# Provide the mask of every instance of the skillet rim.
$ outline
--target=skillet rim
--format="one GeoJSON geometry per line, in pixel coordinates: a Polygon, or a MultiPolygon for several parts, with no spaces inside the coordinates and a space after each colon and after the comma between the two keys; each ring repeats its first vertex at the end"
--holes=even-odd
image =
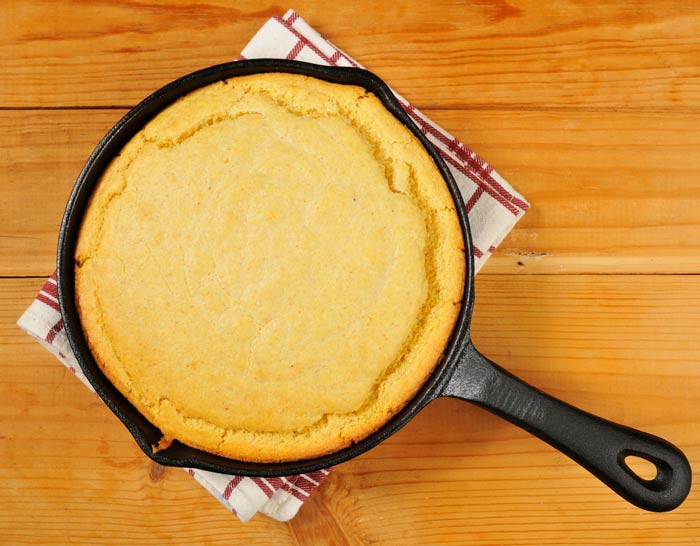
{"type": "Polygon", "coordinates": [[[157,90],[124,115],[96,146],[79,175],[69,197],[59,231],[57,258],[57,275],[58,297],[65,330],[79,366],[98,395],[127,428],[146,455],[157,463],[166,466],[196,468],[215,472],[245,476],[275,477],[306,473],[334,466],[357,456],[376,446],[401,428],[431,401],[440,396],[459,362],[459,356],[469,341],[469,327],[474,299],[474,267],[472,239],[465,207],[455,181],[440,154],[405,111],[387,84],[373,73],[360,68],[329,66],[279,59],[256,59],[224,63],[199,70],[179,78],[157,90]],[[175,441],[168,447],[154,452],[153,448],[163,436],[159,429],[144,417],[108,380],[94,360],[85,340],[75,304],[74,277],[74,249],[83,215],[92,191],[109,162],[135,134],[155,115],[176,100],[195,89],[220,80],[264,72],[283,72],[305,75],[336,83],[360,86],[375,94],[389,111],[415,135],[433,159],[447,185],[456,207],[464,242],[466,268],[461,309],[442,359],[414,397],[384,425],[362,440],[341,450],[315,458],[275,463],[246,462],[217,455],[175,441]]]}

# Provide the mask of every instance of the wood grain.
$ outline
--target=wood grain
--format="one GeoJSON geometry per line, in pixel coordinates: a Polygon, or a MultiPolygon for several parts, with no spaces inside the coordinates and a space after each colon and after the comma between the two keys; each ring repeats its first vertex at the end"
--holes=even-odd
{"type": "Polygon", "coordinates": [[[0,111],[0,170],[3,174],[0,214],[2,229],[0,233],[0,275],[38,275],[49,276],[54,269],[58,229],[69,194],[83,165],[98,142],[124,112],[112,110],[91,111],[81,110],[58,110],[0,111]]]}
{"type": "MultiPolygon", "coordinates": [[[[0,513],[0,534],[14,544],[69,541],[73,544],[141,544],[222,543],[271,544],[405,545],[410,544],[693,544],[700,531],[700,499],[695,488],[681,508],[669,514],[650,514],[630,506],[569,459],[513,426],[463,402],[445,399],[433,403],[390,440],[355,460],[337,467],[329,480],[287,526],[259,516],[242,525],[180,469],[155,469],[114,416],[65,369],[26,335],[18,335],[14,321],[41,285],[39,279],[4,279],[0,281],[0,393],[3,430],[0,440],[0,502],[9,509],[0,513]]],[[[692,461],[700,458],[700,338],[696,335],[700,314],[700,276],[479,275],[473,327],[475,343],[485,354],[547,391],[591,411],[668,438],[684,449],[692,461]]]]}
{"type": "MultiPolygon", "coordinates": [[[[605,114],[585,112],[426,110],[429,116],[477,150],[528,198],[533,206],[487,264],[487,273],[650,273],[700,273],[700,195],[697,191],[700,174],[700,114],[614,112],[605,114]]],[[[0,111],[0,169],[5,175],[0,213],[4,230],[0,235],[0,275],[50,274],[54,267],[57,230],[70,189],[92,149],[126,110],[31,110],[27,111],[0,111]]]]}
{"type": "MultiPolygon", "coordinates": [[[[694,2],[629,2],[622,0],[595,4],[585,1],[572,1],[546,7],[536,0],[502,0],[471,2],[399,0],[380,6],[351,3],[333,5],[302,0],[294,6],[312,25],[404,93],[409,93],[419,107],[494,106],[628,108],[697,110],[700,106],[700,10],[694,2]]],[[[133,105],[152,90],[190,71],[234,59],[265,18],[287,9],[276,4],[246,0],[232,4],[227,1],[157,3],[132,1],[86,3],[62,0],[48,5],[37,2],[11,2],[0,15],[0,105],[12,107],[110,105],[133,105]]]]}
{"type": "MultiPolygon", "coordinates": [[[[57,233],[64,204],[80,169],[99,139],[128,109],[163,84],[194,70],[233,59],[266,19],[288,8],[267,2],[217,0],[154,2],[139,0],[5,2],[0,10],[0,489],[0,544],[111,544],[115,545],[236,544],[295,546],[526,545],[696,545],[700,537],[700,498],[696,479],[686,503],[669,514],[650,514],[627,504],[576,464],[532,436],[469,404],[443,398],[431,404],[397,434],[367,454],[338,467],[290,523],[280,524],[260,515],[243,525],[183,471],[153,465],[103,404],[14,323],[54,268],[57,233]]],[[[352,2],[335,3],[301,0],[293,6],[306,20],[484,157],[530,200],[532,207],[477,277],[473,332],[476,346],[488,356],[535,385],[589,411],[667,438],[681,447],[696,468],[700,459],[700,14],[698,4],[679,0],[589,2],[521,0],[352,2]]]]}
{"type": "Polygon", "coordinates": [[[486,265],[486,272],[561,273],[697,273],[700,269],[700,196],[697,191],[700,178],[700,133],[696,129],[700,116],[673,113],[496,111],[431,111],[432,116],[474,149],[519,189],[531,203],[532,207],[486,265]]]}

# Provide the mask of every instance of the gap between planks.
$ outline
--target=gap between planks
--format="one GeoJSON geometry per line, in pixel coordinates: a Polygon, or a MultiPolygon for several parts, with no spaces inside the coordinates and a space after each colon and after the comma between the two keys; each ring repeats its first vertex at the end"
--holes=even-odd
{"type": "MultiPolygon", "coordinates": [[[[530,112],[613,113],[648,114],[700,114],[700,107],[691,107],[687,106],[673,107],[619,106],[560,106],[554,105],[548,106],[521,104],[517,103],[492,105],[482,104],[447,105],[431,104],[427,103],[415,106],[421,110],[465,111],[495,111],[499,112],[516,111],[530,112]]],[[[59,111],[82,110],[132,110],[137,104],[131,105],[66,105],[44,106],[6,106],[0,105],[0,111],[59,111]]],[[[147,98],[150,93],[146,93],[143,98],[147,98]]]]}

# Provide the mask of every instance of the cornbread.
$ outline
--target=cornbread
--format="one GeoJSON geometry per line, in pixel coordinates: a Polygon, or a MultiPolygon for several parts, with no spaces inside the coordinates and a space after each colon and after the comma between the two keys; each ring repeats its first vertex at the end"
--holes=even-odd
{"type": "Polygon", "coordinates": [[[386,422],[411,399],[439,362],[459,312],[465,274],[463,240],[455,206],[440,172],[422,145],[372,94],[363,89],[285,73],[266,73],[223,80],[192,92],[162,111],[128,142],[103,173],[86,210],[76,248],[76,300],[85,337],[101,370],[138,410],[162,431],[166,438],[239,460],[268,462],[303,459],[334,452],[369,435],[386,422]]]}

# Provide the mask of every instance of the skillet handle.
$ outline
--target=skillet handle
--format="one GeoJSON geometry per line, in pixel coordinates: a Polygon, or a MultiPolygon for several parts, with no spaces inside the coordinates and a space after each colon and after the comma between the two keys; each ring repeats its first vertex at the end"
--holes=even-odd
{"type": "Polygon", "coordinates": [[[441,394],[470,401],[508,420],[545,441],[587,469],[626,500],[643,509],[658,512],[671,510],[679,506],[689,493],[691,482],[691,469],[685,456],[678,448],[661,438],[605,420],[576,408],[533,387],[506,371],[479,353],[470,342],[466,346],[453,374],[441,394]],[[634,473],[625,460],[629,456],[641,457],[655,465],[658,474],[652,479],[646,480],[634,473]]]}

